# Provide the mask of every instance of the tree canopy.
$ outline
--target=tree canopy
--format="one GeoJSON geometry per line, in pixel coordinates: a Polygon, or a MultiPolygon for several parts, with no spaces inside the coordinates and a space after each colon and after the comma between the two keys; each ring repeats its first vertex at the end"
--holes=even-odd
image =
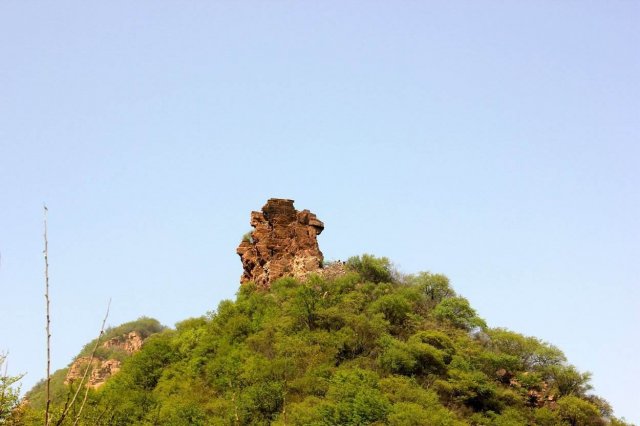
{"type": "MultiPolygon", "coordinates": [[[[122,370],[96,391],[91,390],[79,424],[90,425],[369,425],[568,425],[625,424],[613,417],[607,402],[589,393],[589,375],[568,364],[561,350],[540,340],[500,328],[490,328],[464,298],[455,294],[446,276],[425,272],[407,277],[394,272],[388,259],[366,255],[349,259],[346,273],[329,279],[315,274],[303,283],[287,277],[274,282],[268,291],[247,283],[240,288],[235,301],[224,301],[207,315],[182,321],[173,329],[154,328],[140,351],[123,361],[122,370]]],[[[41,407],[31,404],[21,418],[24,424],[41,424],[41,407]]],[[[65,402],[65,388],[62,384],[53,405],[59,409],[65,402]]],[[[27,398],[36,400],[37,388],[27,398]]]]}
{"type": "Polygon", "coordinates": [[[18,406],[20,389],[19,382],[23,375],[8,375],[6,369],[6,362],[7,358],[6,354],[0,353],[0,425],[7,424],[11,421],[11,415],[18,406]]]}

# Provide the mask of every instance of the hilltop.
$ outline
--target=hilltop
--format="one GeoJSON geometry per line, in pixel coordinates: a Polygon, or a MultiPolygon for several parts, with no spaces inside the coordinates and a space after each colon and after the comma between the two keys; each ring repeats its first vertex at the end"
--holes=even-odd
{"type": "MultiPolygon", "coordinates": [[[[269,200],[261,212],[251,213],[254,230],[238,247],[244,270],[236,300],[222,301],[215,311],[177,323],[175,329],[164,328],[155,320],[145,318],[108,331],[99,341],[90,342],[69,367],[54,374],[54,422],[68,406],[65,424],[96,425],[287,425],[569,425],[623,425],[605,400],[590,393],[589,374],[575,369],[557,346],[506,329],[490,327],[452,286],[446,276],[428,272],[406,275],[396,271],[388,259],[367,254],[353,257],[344,262],[326,262],[314,239],[325,226],[310,211],[295,211],[292,200],[269,200]],[[118,361],[117,370],[87,387],[86,393],[71,404],[69,396],[78,388],[79,371],[99,371],[110,360],[118,361]],[[86,358],[97,345],[96,360],[86,358]]],[[[42,424],[44,405],[42,384],[28,393],[27,400],[14,415],[13,424],[42,424]]]]}

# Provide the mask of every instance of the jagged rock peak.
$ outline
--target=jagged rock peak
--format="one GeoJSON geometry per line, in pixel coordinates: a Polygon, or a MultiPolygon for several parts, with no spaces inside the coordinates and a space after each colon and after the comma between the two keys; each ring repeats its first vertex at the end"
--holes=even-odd
{"type": "Polygon", "coordinates": [[[323,255],[318,246],[317,237],[324,229],[324,223],[317,219],[316,215],[307,210],[298,211],[293,207],[294,200],[271,198],[263,207],[261,212],[252,211],[250,223],[254,230],[244,238],[237,249],[243,265],[243,273],[241,277],[241,285],[251,281],[264,288],[269,288],[273,281],[284,276],[290,276],[302,279],[311,272],[317,271],[322,268],[323,255]]]}

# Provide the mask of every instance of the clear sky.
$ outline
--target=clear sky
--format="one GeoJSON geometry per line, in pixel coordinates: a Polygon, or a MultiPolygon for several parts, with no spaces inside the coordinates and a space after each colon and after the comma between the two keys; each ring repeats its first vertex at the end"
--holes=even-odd
{"type": "Polygon", "coordinates": [[[220,300],[234,297],[242,270],[235,248],[249,227],[249,212],[260,208],[270,197],[293,198],[298,209],[310,209],[327,225],[319,244],[329,260],[367,252],[391,258],[404,273],[425,270],[447,274],[458,292],[467,297],[489,325],[506,327],[558,345],[578,368],[592,372],[596,392],[611,402],[617,415],[640,424],[639,368],[640,338],[640,3],[635,1],[467,1],[179,2],[175,1],[45,2],[6,1],[0,4],[0,350],[9,352],[9,372],[26,372],[22,387],[28,388],[45,375],[42,204],[49,206],[49,227],[53,369],[62,368],[98,332],[108,301],[112,299],[109,323],[115,325],[147,314],[167,325],[214,310],[220,300]]]}

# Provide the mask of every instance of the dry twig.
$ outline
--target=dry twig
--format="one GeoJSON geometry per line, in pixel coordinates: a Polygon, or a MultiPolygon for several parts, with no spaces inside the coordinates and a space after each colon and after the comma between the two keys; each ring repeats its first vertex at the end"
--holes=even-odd
{"type": "MultiPolygon", "coordinates": [[[[91,353],[90,357],[79,384],[78,385],[73,397],[70,402],[66,404],[60,417],[56,423],[56,426],[60,426],[68,414],[69,410],[73,406],[78,395],[84,384],[89,372],[92,368],[93,360],[94,359],[102,337],[104,333],[105,326],[109,313],[111,300],[110,298],[98,337],[91,353]]],[[[80,408],[76,415],[74,422],[75,426],[80,419],[81,414],[88,396],[89,387],[85,385],[85,394],[80,408]]]]}
{"type": "MultiPolygon", "coordinates": [[[[104,333],[104,330],[107,319],[108,318],[111,301],[111,298],[108,304],[106,313],[102,323],[100,333],[92,352],[89,362],[89,365],[85,371],[85,375],[86,377],[86,372],[91,364],[96,352],[100,342],[100,339],[104,333]]],[[[89,388],[90,387],[86,386],[84,397],[82,403],[74,421],[74,426],[77,425],[86,402],[88,396],[89,388]]]]}
{"type": "Polygon", "coordinates": [[[47,214],[48,210],[45,204],[44,207],[44,248],[45,272],[45,290],[46,312],[46,323],[47,345],[47,351],[46,384],[46,398],[45,421],[45,426],[49,426],[50,420],[50,407],[51,403],[50,388],[51,377],[50,370],[51,359],[50,354],[51,354],[50,343],[51,339],[50,324],[50,309],[49,286],[49,275],[48,271],[49,267],[48,260],[48,250],[47,227],[47,214]]]}

